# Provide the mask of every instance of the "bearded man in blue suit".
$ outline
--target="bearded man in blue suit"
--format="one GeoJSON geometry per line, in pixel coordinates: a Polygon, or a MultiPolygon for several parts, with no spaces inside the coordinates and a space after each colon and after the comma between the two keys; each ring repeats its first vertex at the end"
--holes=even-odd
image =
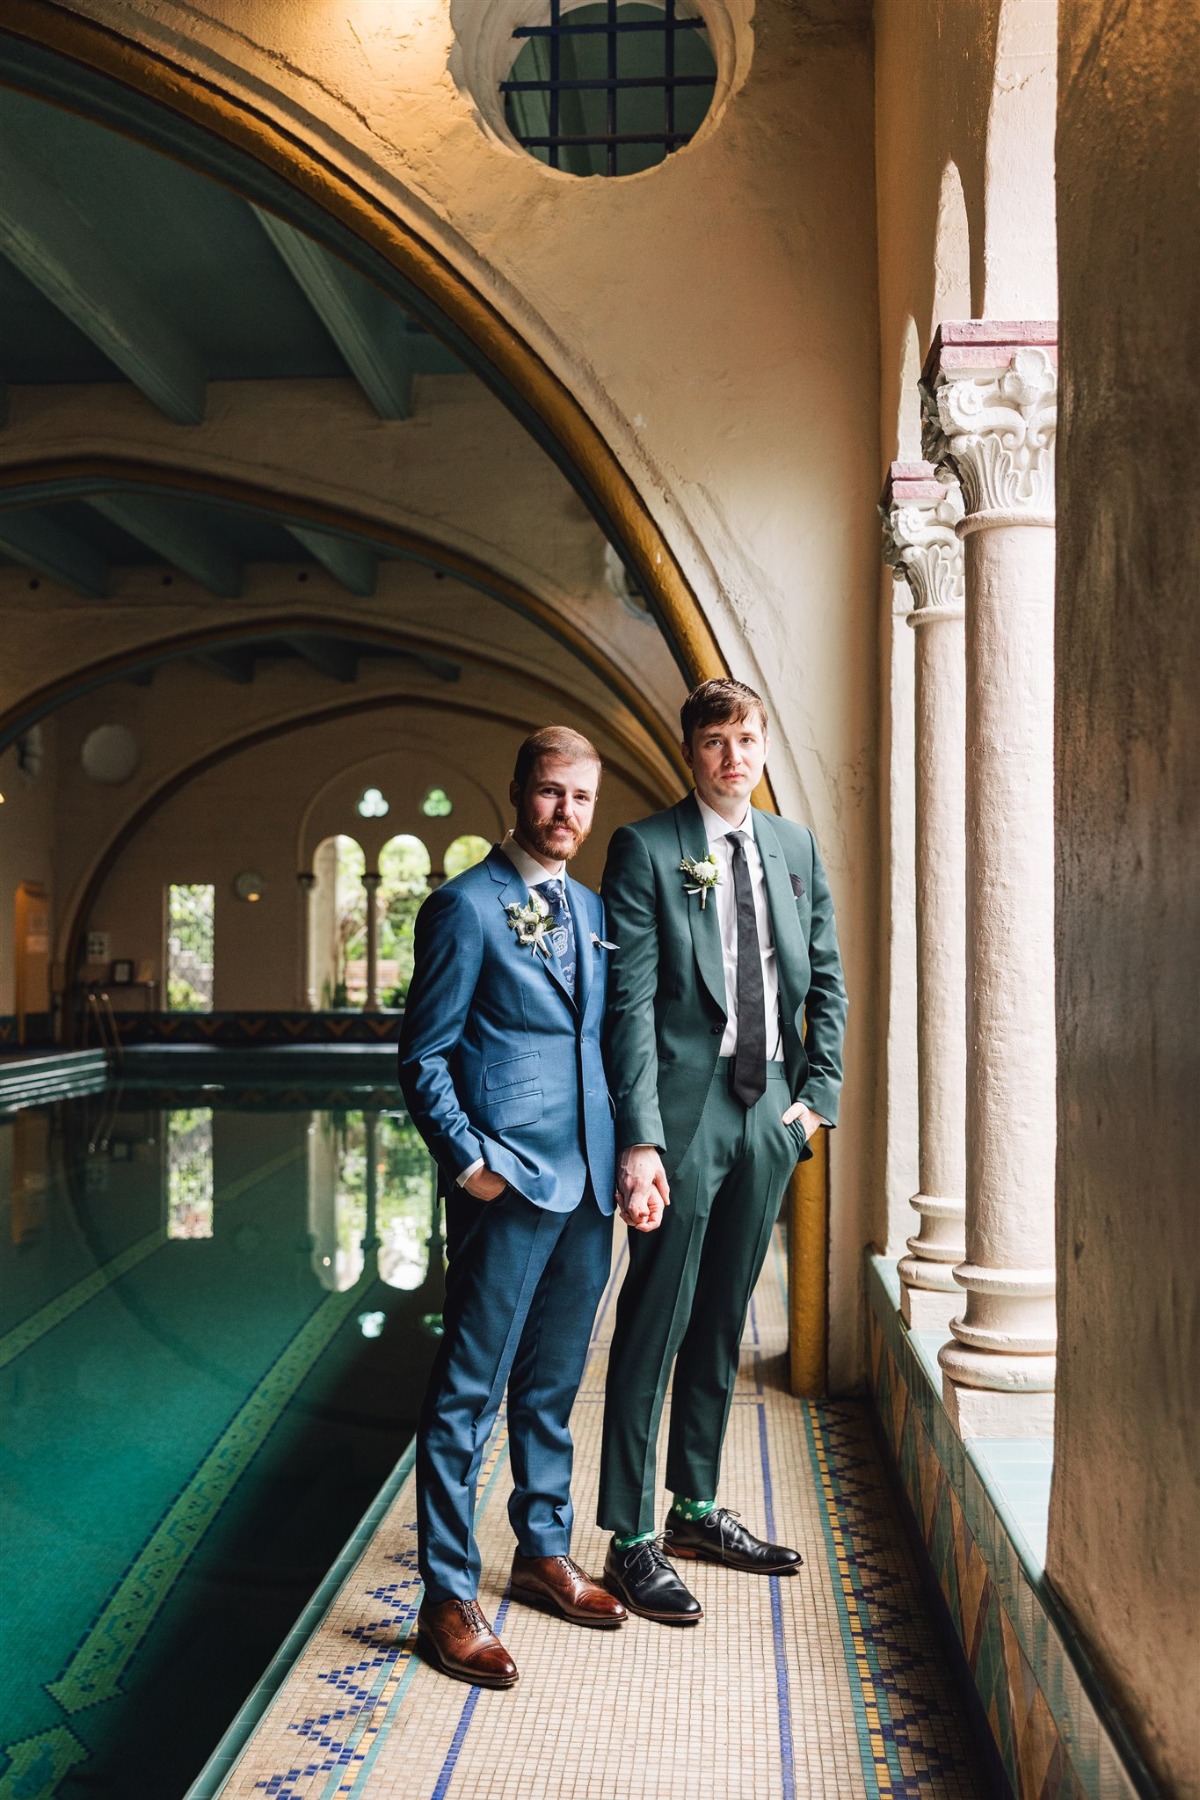
{"type": "Polygon", "coordinates": [[[416,919],[414,968],[400,1041],[399,1076],[408,1111],[438,1165],[446,1198],[448,1265],[443,1338],[422,1410],[417,1441],[419,1565],[426,1592],[418,1617],[418,1641],[427,1659],[447,1674],[483,1687],[509,1687],[518,1671],[478,1605],[480,1558],[472,1527],[482,1455],[507,1382],[512,1494],[508,1510],[517,1541],[511,1595],[585,1626],[615,1627],[625,1620],[624,1607],[569,1558],[572,1528],[570,1411],[583,1373],[593,1320],[610,1267],[615,1179],[614,1123],[601,1049],[609,952],[600,897],[566,876],[566,865],[590,831],[601,774],[599,758],[589,740],[566,728],[547,727],[521,744],[510,789],[516,826],[479,864],[431,894],[416,919]]]}

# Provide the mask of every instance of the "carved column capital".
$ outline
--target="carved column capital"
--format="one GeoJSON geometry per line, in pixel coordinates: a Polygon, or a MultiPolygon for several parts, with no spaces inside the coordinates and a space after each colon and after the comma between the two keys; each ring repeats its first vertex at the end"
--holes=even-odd
{"type": "Polygon", "coordinates": [[[911,589],[914,606],[907,619],[913,626],[939,619],[962,619],[964,611],[964,558],[957,528],[964,514],[963,498],[956,479],[943,477],[932,463],[893,463],[878,507],[883,526],[883,559],[911,589]]]}
{"type": "Polygon", "coordinates": [[[940,470],[950,470],[962,485],[966,514],[957,527],[960,537],[974,530],[1011,525],[1054,525],[1054,462],[1057,420],[1057,327],[1052,323],[1012,324],[962,320],[940,326],[921,378],[924,455],[940,470]]]}

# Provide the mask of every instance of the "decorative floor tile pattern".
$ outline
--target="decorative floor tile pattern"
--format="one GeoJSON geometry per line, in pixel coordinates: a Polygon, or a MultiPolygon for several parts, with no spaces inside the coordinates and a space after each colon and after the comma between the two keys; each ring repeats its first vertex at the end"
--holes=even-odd
{"type": "MultiPolygon", "coordinates": [[[[778,1251],[763,1276],[751,1314],[726,1449],[723,1499],[751,1524],[802,1548],[806,1565],[799,1577],[763,1581],[692,1563],[686,1573],[707,1613],[697,1630],[668,1630],[634,1618],[615,1634],[587,1632],[507,1601],[505,1581],[512,1545],[505,1509],[510,1474],[503,1418],[490,1445],[481,1490],[479,1529],[485,1571],[481,1597],[521,1670],[521,1682],[506,1694],[476,1690],[440,1677],[410,1654],[410,1635],[419,1603],[412,1479],[408,1479],[220,1791],[228,1800],[687,1800],[917,1800],[973,1800],[987,1791],[978,1754],[924,1605],[915,1569],[884,1481],[865,1405],[809,1406],[785,1393],[786,1321],[782,1259],[778,1251]]],[[[577,1524],[575,1555],[595,1571],[603,1562],[604,1537],[588,1520],[597,1471],[610,1286],[575,1415],[577,1524]]]]}

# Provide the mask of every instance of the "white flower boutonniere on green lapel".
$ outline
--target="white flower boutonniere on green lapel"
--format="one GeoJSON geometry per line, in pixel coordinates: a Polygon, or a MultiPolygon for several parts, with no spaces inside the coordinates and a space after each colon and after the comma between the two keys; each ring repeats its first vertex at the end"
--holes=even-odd
{"type": "Polygon", "coordinates": [[[711,857],[697,860],[684,857],[679,867],[691,884],[685,883],[685,891],[689,896],[699,894],[701,910],[704,910],[708,892],[720,882],[720,871],[715,861],[711,857]]]}
{"type": "Polygon", "coordinates": [[[542,955],[549,961],[552,955],[552,948],[548,938],[549,926],[549,908],[539,894],[534,893],[527,902],[512,902],[505,906],[508,924],[515,933],[518,945],[530,949],[532,956],[542,955]]]}

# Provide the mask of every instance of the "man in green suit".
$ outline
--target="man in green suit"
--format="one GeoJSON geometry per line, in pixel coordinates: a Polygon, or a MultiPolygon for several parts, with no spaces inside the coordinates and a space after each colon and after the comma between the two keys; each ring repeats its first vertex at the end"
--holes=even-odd
{"type": "Polygon", "coordinates": [[[619,1299],[608,1370],[598,1522],[612,1533],[605,1580],[630,1610],[664,1624],[694,1624],[702,1611],[665,1556],[713,1560],[731,1568],[766,1574],[795,1573],[801,1559],[796,1551],[761,1541],[716,1503],[720,1460],[750,1297],[764,1262],[786,1184],[815,1130],[837,1123],[846,999],[829,887],[811,830],[750,806],[769,751],[765,707],[753,689],[727,679],[697,687],[681,709],[683,749],[696,789],[676,806],[616,832],[601,885],[614,952],[609,985],[608,1064],[617,1117],[618,1202],[631,1232],[629,1269],[619,1299]],[[674,1362],[666,1479],[675,1497],[661,1541],[655,1534],[656,1450],[660,1418],[674,1362]]]}

